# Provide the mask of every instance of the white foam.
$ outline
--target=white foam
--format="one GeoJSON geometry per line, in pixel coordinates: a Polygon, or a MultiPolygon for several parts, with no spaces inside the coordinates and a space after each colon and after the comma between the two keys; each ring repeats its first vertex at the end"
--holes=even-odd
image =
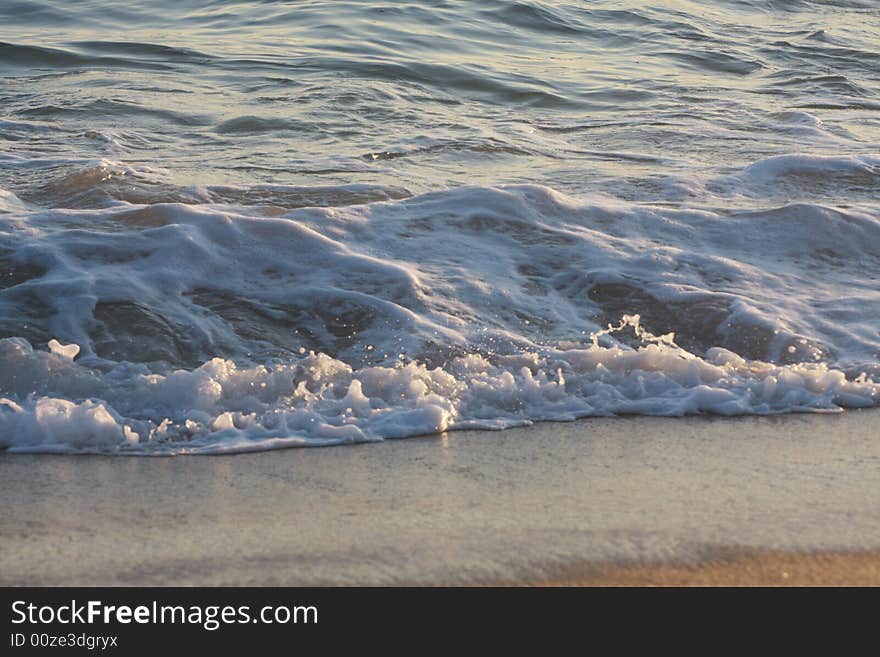
{"type": "Polygon", "coordinates": [[[48,348],[51,353],[61,356],[70,360],[74,360],[79,353],[80,347],[75,344],[64,345],[54,339],[53,339],[48,342],[48,348]]]}
{"type": "Polygon", "coordinates": [[[16,205],[0,218],[0,264],[11,263],[12,277],[0,294],[4,330],[20,337],[0,340],[0,446],[19,451],[61,450],[142,453],[215,452],[370,441],[469,427],[500,428],[542,420],[634,413],[659,415],[826,412],[878,404],[880,295],[870,279],[879,269],[880,221],[871,206],[840,208],[807,202],[729,213],[635,205],[604,197],[573,198],[539,185],[496,187],[475,186],[364,205],[297,209],[275,217],[244,205],[115,202],[106,208],[48,210],[16,205]],[[601,331],[602,323],[636,313],[612,331],[601,331]]]}
{"type": "MultiPolygon", "coordinates": [[[[55,396],[32,394],[23,399],[0,399],[0,445],[14,451],[75,451],[149,454],[214,453],[292,446],[355,443],[467,428],[499,429],[544,420],[569,420],[581,417],[626,414],[674,416],[702,413],[727,415],[766,414],[795,411],[838,412],[844,408],[873,406],[880,402],[880,384],[871,379],[848,380],[842,372],[821,364],[776,365],[744,359],[725,349],[712,349],[704,359],[675,346],[672,336],[654,337],[638,327],[638,317],[629,317],[614,331],[634,326],[644,342],[638,349],[598,346],[598,338],[589,348],[516,354],[492,359],[477,355],[456,358],[440,369],[414,363],[356,369],[326,355],[311,353],[293,363],[240,368],[229,360],[215,359],[194,370],[163,375],[81,372],[66,376],[67,395],[97,394],[98,398],[76,402],[55,396]]],[[[84,369],[62,358],[1,341],[4,370],[50,378],[59,369],[84,369]]]]}

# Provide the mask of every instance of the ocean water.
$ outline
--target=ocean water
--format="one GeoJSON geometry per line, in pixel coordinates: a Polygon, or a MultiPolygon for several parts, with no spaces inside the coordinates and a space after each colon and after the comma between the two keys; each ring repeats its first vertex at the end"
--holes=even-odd
{"type": "Polygon", "coordinates": [[[756,414],[839,411],[880,405],[880,5],[876,0],[562,1],[459,0],[406,2],[146,0],[142,2],[4,0],[0,5],[0,448],[22,451],[152,454],[211,453],[372,441],[464,428],[496,428],[598,415],[756,414]]]}

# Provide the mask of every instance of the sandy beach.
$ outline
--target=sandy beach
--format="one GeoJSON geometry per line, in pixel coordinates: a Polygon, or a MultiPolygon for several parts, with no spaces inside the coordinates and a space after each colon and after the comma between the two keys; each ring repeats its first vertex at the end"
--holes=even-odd
{"type": "MultiPolygon", "coordinates": [[[[0,6],[0,586],[302,586],[880,586],[880,0],[725,1],[521,0],[454,2],[15,0],[0,6]]],[[[272,637],[255,624],[248,646],[272,637]]]]}
{"type": "Polygon", "coordinates": [[[573,567],[561,573],[559,578],[533,582],[540,586],[798,586],[880,586],[880,554],[872,552],[837,553],[833,552],[795,553],[751,550],[720,550],[708,552],[701,560],[679,563],[652,563],[622,566],[604,563],[588,563],[573,567]]]}
{"type": "Polygon", "coordinates": [[[501,432],[464,432],[351,447],[300,449],[230,456],[151,458],[0,455],[0,477],[4,483],[5,511],[0,518],[0,584],[9,585],[775,585],[880,585],[880,447],[875,410],[831,415],[687,419],[623,418],[544,424],[501,432]]]}

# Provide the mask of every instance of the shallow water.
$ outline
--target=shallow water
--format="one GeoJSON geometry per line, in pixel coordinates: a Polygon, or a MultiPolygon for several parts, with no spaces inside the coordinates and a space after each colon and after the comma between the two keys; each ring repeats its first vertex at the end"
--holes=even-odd
{"type": "Polygon", "coordinates": [[[613,414],[825,412],[880,403],[880,6],[866,1],[582,2],[142,2],[133,7],[97,2],[5,2],[0,7],[0,445],[14,450],[146,453],[214,452],[372,440],[467,427],[500,428],[542,420],[613,414]]]}

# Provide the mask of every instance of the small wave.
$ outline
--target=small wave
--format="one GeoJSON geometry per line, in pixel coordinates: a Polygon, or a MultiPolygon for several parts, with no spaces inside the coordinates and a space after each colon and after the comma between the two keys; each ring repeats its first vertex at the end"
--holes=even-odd
{"type": "Polygon", "coordinates": [[[148,120],[168,122],[181,126],[199,126],[211,124],[210,118],[201,114],[146,106],[141,104],[120,99],[102,99],[90,100],[78,104],[62,105],[44,104],[31,107],[21,112],[23,116],[59,119],[81,117],[85,117],[90,121],[97,119],[116,121],[124,117],[136,116],[148,120]]]}
{"type": "Polygon", "coordinates": [[[486,15],[493,21],[499,21],[509,25],[539,32],[548,32],[569,35],[576,35],[586,33],[589,29],[571,16],[564,16],[562,12],[538,2],[514,2],[504,4],[501,8],[493,7],[484,10],[486,15]]]}
{"type": "Polygon", "coordinates": [[[269,205],[289,209],[304,207],[339,207],[408,198],[411,194],[406,188],[366,184],[350,184],[319,187],[302,187],[278,185],[260,185],[244,187],[224,186],[210,186],[204,187],[211,202],[246,206],[257,205],[269,205]]]}
{"type": "Polygon", "coordinates": [[[17,134],[22,134],[31,135],[34,133],[47,133],[57,131],[57,127],[48,124],[19,121],[0,120],[0,136],[8,139],[13,137],[17,134]]]}
{"type": "Polygon", "coordinates": [[[749,75],[765,67],[763,63],[757,60],[743,55],[739,55],[728,52],[713,50],[691,50],[686,52],[672,51],[655,52],[654,56],[672,59],[692,68],[715,73],[729,73],[739,75],[749,75]]]}
{"type": "Polygon", "coordinates": [[[57,48],[0,42],[0,66],[15,67],[86,68],[119,68],[159,70],[172,70],[171,66],[158,62],[149,62],[135,59],[101,56],[91,56],[57,48]]]}
{"type": "Polygon", "coordinates": [[[252,116],[242,116],[224,121],[214,129],[218,134],[255,134],[279,132],[295,130],[300,131],[310,129],[303,122],[289,119],[252,116]]]}
{"type": "MultiPolygon", "coordinates": [[[[880,267],[873,245],[880,242],[880,220],[867,213],[802,203],[766,210],[725,213],[638,206],[609,199],[569,197],[544,187],[527,185],[492,188],[473,186],[394,201],[387,189],[362,187],[323,191],[340,203],[377,195],[388,199],[361,205],[302,208],[281,213],[239,203],[311,197],[320,202],[321,189],[199,187],[191,205],[110,203],[104,208],[43,210],[20,205],[9,195],[10,213],[0,215],[0,335],[12,336],[0,343],[0,438],[13,450],[149,453],[215,452],[366,441],[467,427],[501,428],[529,422],[611,414],[765,413],[832,410],[878,404],[875,355],[880,346],[873,319],[880,313],[875,293],[864,284],[880,267]],[[628,316],[611,332],[600,327],[628,316]],[[50,352],[33,349],[54,339],[50,352]]],[[[105,161],[93,173],[102,176],[115,165],[105,161]]],[[[803,161],[793,157],[780,171],[803,161]]]]}
{"type": "Polygon", "coordinates": [[[505,143],[497,139],[447,140],[442,140],[420,137],[396,144],[385,149],[364,154],[362,158],[367,161],[388,160],[444,152],[468,152],[489,155],[514,156],[531,156],[535,152],[511,143],[505,143]]]}
{"type": "Polygon", "coordinates": [[[854,156],[840,156],[780,155],[764,159],[747,167],[743,174],[750,179],[763,185],[783,181],[803,186],[812,186],[845,185],[849,187],[857,186],[867,189],[876,189],[880,182],[880,157],[866,155],[854,156]]]}
{"type": "Polygon", "coordinates": [[[774,81],[772,86],[786,88],[793,87],[807,91],[813,91],[847,95],[854,97],[869,98],[873,93],[863,86],[851,80],[846,75],[820,75],[804,76],[795,71],[786,71],[771,76],[774,81]]]}
{"type": "MultiPolygon", "coordinates": [[[[719,195],[728,197],[734,195],[790,202],[794,200],[813,201],[844,194],[853,201],[860,200],[871,201],[880,181],[880,158],[875,155],[855,155],[833,156],[798,154],[785,154],[763,158],[731,174],[716,177],[705,182],[705,189],[719,195]]],[[[796,131],[814,136],[815,126],[811,126],[809,118],[800,115],[795,120],[796,131]]],[[[788,127],[792,131],[791,116],[786,120],[788,127]]]]}
{"type": "MultiPolygon", "coordinates": [[[[38,189],[30,191],[30,195],[40,199],[41,203],[55,207],[104,207],[118,199],[137,199],[148,202],[155,202],[163,198],[163,194],[154,192],[159,190],[157,183],[163,180],[163,172],[147,167],[136,168],[105,158],[92,161],[74,163],[68,160],[44,162],[39,168],[43,171],[38,189]]],[[[89,139],[101,139],[98,133],[89,139]]],[[[170,191],[164,187],[163,192],[170,191]]]]}
{"type": "Polygon", "coordinates": [[[419,61],[365,61],[361,59],[333,58],[319,57],[304,61],[298,65],[317,70],[326,69],[345,72],[359,78],[393,82],[398,85],[407,83],[423,86],[427,89],[434,89],[446,94],[457,92],[480,98],[485,102],[496,105],[513,103],[533,107],[577,107],[581,104],[577,99],[570,97],[544,80],[519,73],[500,73],[488,68],[419,61]]]}
{"type": "Polygon", "coordinates": [[[119,41],[75,41],[68,44],[81,50],[96,52],[103,52],[148,58],[161,62],[165,61],[195,63],[203,63],[216,58],[212,55],[189,48],[154,43],[119,41]]]}

